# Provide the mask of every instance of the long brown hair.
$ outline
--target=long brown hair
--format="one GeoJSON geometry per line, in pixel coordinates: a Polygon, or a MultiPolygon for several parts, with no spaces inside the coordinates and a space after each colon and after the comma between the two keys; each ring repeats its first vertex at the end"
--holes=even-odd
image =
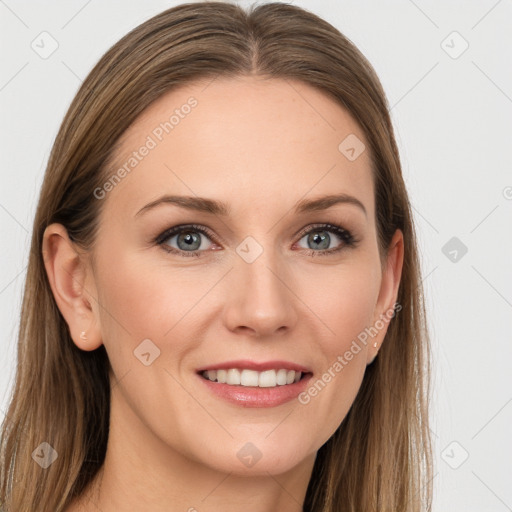
{"type": "Polygon", "coordinates": [[[45,227],[54,222],[64,224],[72,240],[85,249],[93,248],[101,205],[92,192],[110,176],[108,165],[122,134],[153,101],[177,86],[198,79],[249,75],[299,80],[322,91],[349,111],[361,126],[369,146],[375,190],[376,217],[381,258],[385,258],[394,230],[401,229],[404,236],[404,262],[397,300],[402,309],[390,322],[385,341],[375,361],[367,368],[361,388],[349,412],[333,436],[318,451],[303,510],[314,512],[417,512],[431,509],[431,443],[428,424],[430,350],[414,225],[384,91],[371,65],[351,42],[330,24],[303,8],[281,3],[269,3],[245,9],[223,1],[181,4],[167,10],[136,27],[108,50],[84,81],[65,116],[51,152],[35,217],[20,323],[16,379],[2,431],[0,501],[6,512],[63,511],[75,496],[79,496],[101,467],[106,453],[110,408],[109,361],[103,346],[90,352],[78,349],[55,302],[45,270],[41,249],[45,227]],[[40,443],[47,442],[59,453],[56,461],[45,470],[31,458],[40,443]]]}

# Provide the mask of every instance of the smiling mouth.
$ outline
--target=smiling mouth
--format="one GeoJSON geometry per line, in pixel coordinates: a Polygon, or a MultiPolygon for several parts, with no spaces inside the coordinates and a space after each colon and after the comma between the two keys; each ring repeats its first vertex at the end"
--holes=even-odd
{"type": "Polygon", "coordinates": [[[259,372],[254,370],[233,368],[231,369],[205,370],[199,373],[203,378],[212,382],[216,382],[232,386],[247,387],[272,388],[282,386],[287,386],[298,382],[310,373],[291,370],[281,369],[272,369],[259,372]]]}

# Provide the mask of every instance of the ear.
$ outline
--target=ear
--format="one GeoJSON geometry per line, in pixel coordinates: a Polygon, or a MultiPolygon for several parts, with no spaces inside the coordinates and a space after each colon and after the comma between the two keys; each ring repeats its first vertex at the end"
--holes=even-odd
{"type": "Polygon", "coordinates": [[[61,224],[54,223],[46,227],[43,237],[42,250],[44,263],[55,301],[68,326],[73,341],[80,349],[88,351],[98,348],[102,343],[99,322],[91,305],[91,301],[98,302],[93,295],[86,290],[84,285],[87,275],[90,270],[86,263],[85,253],[80,254],[74,243],[70,240],[65,227],[61,224]]]}
{"type": "Polygon", "coordinates": [[[367,364],[373,362],[384,339],[395,308],[402,271],[404,255],[404,251],[403,234],[401,230],[397,229],[394,234],[389,247],[382,275],[380,291],[375,308],[373,321],[371,331],[376,334],[369,339],[370,346],[367,352],[367,364]]]}

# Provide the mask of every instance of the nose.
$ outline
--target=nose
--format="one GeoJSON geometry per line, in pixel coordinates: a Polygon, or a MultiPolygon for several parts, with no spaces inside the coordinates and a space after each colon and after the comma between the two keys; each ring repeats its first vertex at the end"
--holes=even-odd
{"type": "Polygon", "coordinates": [[[292,284],[290,272],[271,255],[269,251],[264,251],[255,261],[249,263],[240,258],[229,275],[227,301],[224,311],[224,322],[228,329],[255,337],[269,337],[285,333],[294,327],[298,317],[296,297],[291,289],[292,284]]]}

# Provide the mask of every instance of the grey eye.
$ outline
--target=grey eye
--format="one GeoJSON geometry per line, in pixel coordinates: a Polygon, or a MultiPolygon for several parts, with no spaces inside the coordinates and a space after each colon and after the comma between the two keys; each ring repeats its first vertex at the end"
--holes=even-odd
{"type": "MultiPolygon", "coordinates": [[[[333,236],[329,230],[315,229],[304,236],[301,240],[307,239],[306,240],[307,247],[301,246],[306,249],[310,249],[327,250],[331,248],[330,244],[333,239],[333,236]]],[[[335,234],[334,238],[339,238],[335,234]]]]}
{"type": "Polygon", "coordinates": [[[205,234],[193,229],[187,228],[175,234],[172,234],[162,241],[162,243],[175,249],[187,252],[206,250],[208,247],[208,243],[204,243],[202,237],[205,239],[209,238],[205,234]],[[171,242],[175,239],[174,243],[171,242]]]}

